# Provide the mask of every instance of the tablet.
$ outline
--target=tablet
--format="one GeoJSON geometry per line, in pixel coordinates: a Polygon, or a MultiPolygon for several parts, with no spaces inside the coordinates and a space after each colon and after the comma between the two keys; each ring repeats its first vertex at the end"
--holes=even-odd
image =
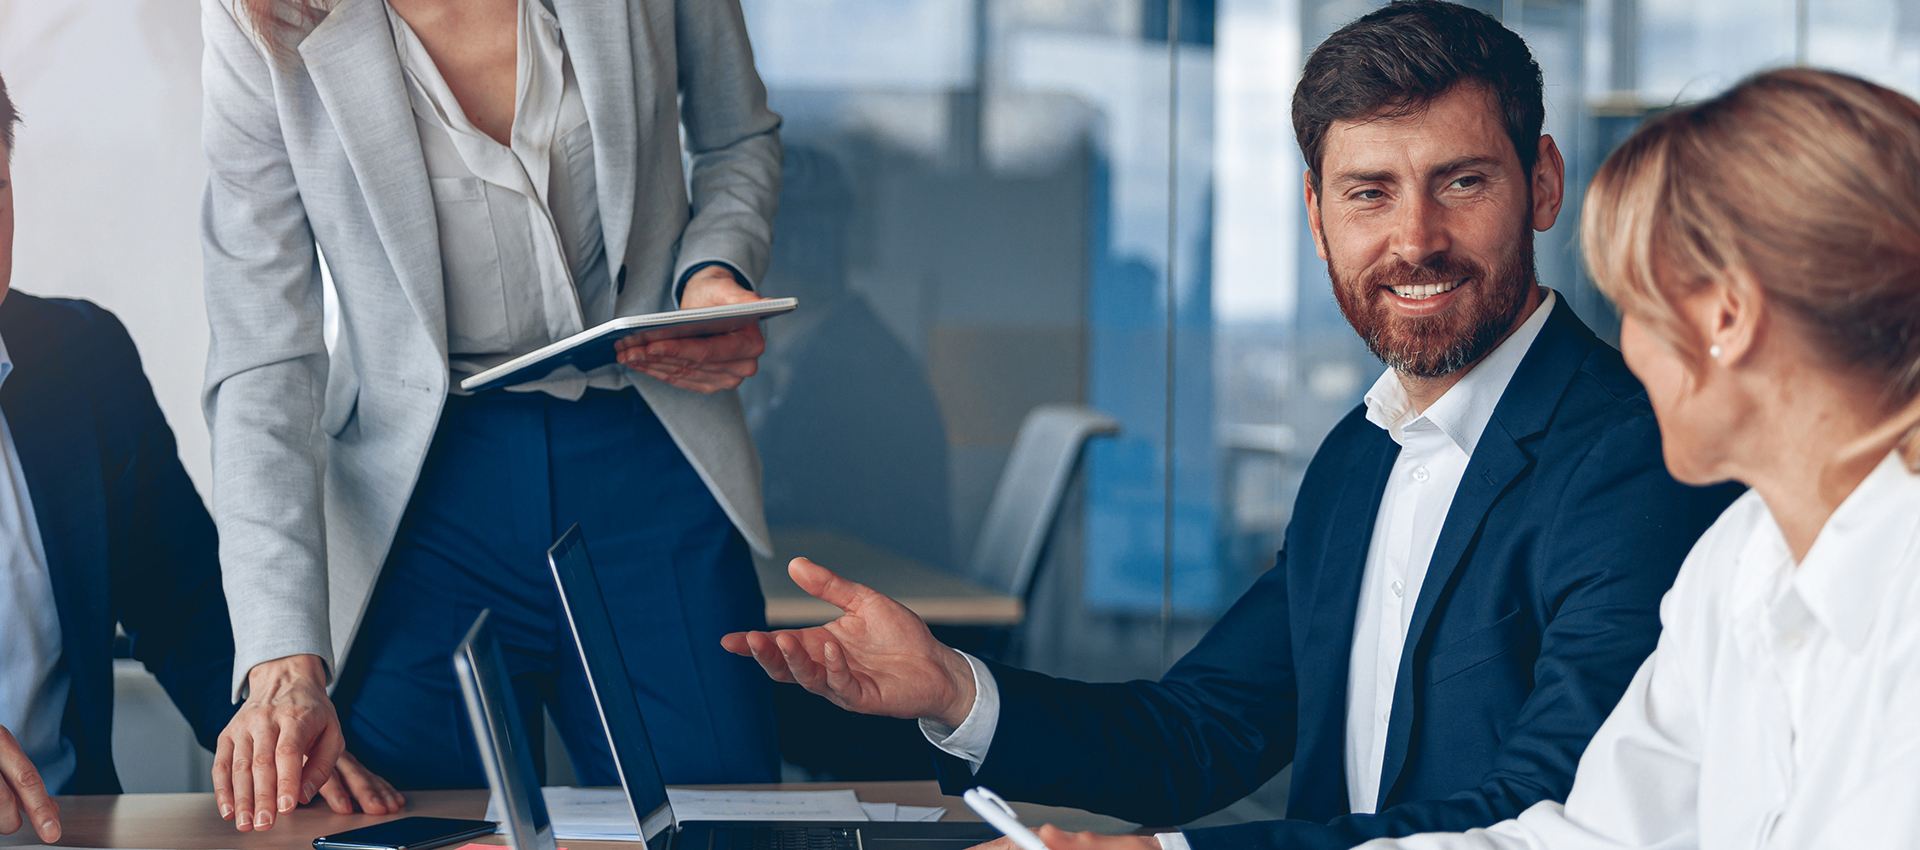
{"type": "Polygon", "coordinates": [[[618,318],[512,359],[462,380],[460,386],[463,391],[476,392],[525,383],[543,378],[562,367],[570,365],[584,373],[617,361],[615,343],[630,335],[638,335],[643,341],[717,335],[740,329],[755,321],[793,311],[799,305],[796,298],[777,298],[739,304],[689,309],[618,318]]]}

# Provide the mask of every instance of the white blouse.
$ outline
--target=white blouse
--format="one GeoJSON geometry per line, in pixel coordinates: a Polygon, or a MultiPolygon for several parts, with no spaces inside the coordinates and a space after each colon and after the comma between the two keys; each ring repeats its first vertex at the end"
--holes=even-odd
{"type": "Polygon", "coordinates": [[[1567,804],[1543,802],[1492,828],[1369,842],[1362,848],[1547,848],[1575,850],[1630,848],[1920,848],[1920,478],[1890,454],[1837,509],[1797,567],[1771,514],[1755,492],[1740,498],[1696,544],[1662,605],[1663,632],[1658,644],[1584,754],[1567,804]]]}
{"type": "MultiPolygon", "coordinates": [[[[609,279],[596,189],[592,139],[584,103],[556,20],[538,0],[520,0],[516,55],[516,102],[508,147],[474,127],[415,33],[389,5],[387,10],[406,81],[430,181],[441,244],[449,357],[454,381],[613,318],[615,291],[609,279]]],[[[588,386],[617,389],[628,386],[616,365],[583,376],[568,366],[545,379],[514,387],[576,400],[588,386]]]]}

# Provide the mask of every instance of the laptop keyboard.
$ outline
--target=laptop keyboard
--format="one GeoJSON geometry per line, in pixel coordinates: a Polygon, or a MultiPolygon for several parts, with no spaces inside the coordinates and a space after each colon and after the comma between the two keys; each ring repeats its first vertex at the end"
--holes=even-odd
{"type": "Polygon", "coordinates": [[[860,850],[856,828],[819,827],[815,828],[730,828],[732,850],[860,850]]]}

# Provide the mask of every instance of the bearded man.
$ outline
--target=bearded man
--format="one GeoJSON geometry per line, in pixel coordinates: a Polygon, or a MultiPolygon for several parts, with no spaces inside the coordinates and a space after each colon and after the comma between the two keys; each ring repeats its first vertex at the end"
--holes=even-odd
{"type": "Polygon", "coordinates": [[[728,635],[727,647],[853,711],[918,718],[939,755],[948,793],[979,783],[1011,799],[1083,808],[1157,826],[1185,823],[1234,802],[1292,764],[1288,819],[1142,836],[1105,837],[1041,829],[1050,846],[1174,850],[1238,846],[1340,848],[1378,837],[1491,825],[1543,799],[1565,799],[1582,752],[1659,636],[1658,604],[1688,550],[1734,493],[1685,488],[1667,476],[1652,410],[1619,356],[1534,278],[1531,232],[1550,229],[1562,205],[1564,165],[1552,138],[1544,136],[1541,73],[1521,38],[1482,13],[1450,3],[1418,0],[1393,4],[1349,24],[1312,53],[1294,98],[1293,121],[1308,166],[1305,196],[1315,241],[1345,316],[1389,369],[1322,443],[1307,472],[1277,562],[1162,680],[1089,685],[979,661],[939,644],[906,608],[803,560],[790,569],[801,586],[847,613],[819,629],[728,635]]]}

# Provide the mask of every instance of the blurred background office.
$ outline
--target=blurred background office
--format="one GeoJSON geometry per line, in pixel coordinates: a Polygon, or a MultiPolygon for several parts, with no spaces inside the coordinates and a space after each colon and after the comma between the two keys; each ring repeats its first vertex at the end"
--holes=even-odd
{"type": "MultiPolygon", "coordinates": [[[[1381,370],[1340,316],[1300,215],[1302,164],[1288,122],[1288,100],[1305,50],[1380,0],[741,0],[773,107],[786,117],[787,181],[767,295],[799,295],[805,307],[768,325],[769,353],[742,392],[765,463],[768,513],[779,539],[819,542],[965,576],[1022,423],[1041,404],[1081,405],[1110,415],[1120,432],[1090,440],[1050,528],[1021,623],[998,650],[1047,672],[1084,678],[1156,676],[1272,561],[1299,476],[1321,437],[1381,370]]],[[[0,0],[0,63],[25,120],[13,162],[19,215],[15,286],[29,292],[88,297],[117,312],[133,333],[191,472],[206,493],[208,441],[197,403],[206,346],[196,223],[201,186],[198,0],[0,0]]],[[[1549,129],[1569,159],[1569,210],[1603,155],[1653,108],[1714,93],[1754,69],[1801,62],[1844,70],[1920,96],[1920,0],[1469,0],[1520,31],[1545,70],[1549,129]]],[[[118,746],[128,790],[185,790],[207,782],[199,755],[142,672],[124,672],[118,746]]],[[[1540,275],[1598,329],[1617,323],[1577,265],[1571,214],[1537,243],[1540,275]]],[[[1279,794],[1260,794],[1227,817],[1278,816],[1279,794]]]]}

